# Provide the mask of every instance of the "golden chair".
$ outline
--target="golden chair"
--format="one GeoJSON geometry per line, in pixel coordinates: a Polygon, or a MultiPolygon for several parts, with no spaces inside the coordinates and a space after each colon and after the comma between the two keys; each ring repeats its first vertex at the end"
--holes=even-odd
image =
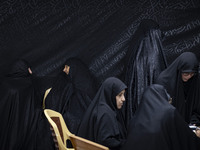
{"type": "Polygon", "coordinates": [[[48,120],[51,126],[52,134],[54,138],[55,145],[58,149],[59,150],[109,150],[109,148],[99,144],[83,138],[75,135],[71,133],[68,129],[62,116],[60,113],[53,110],[47,109],[46,110],[45,108],[44,113],[48,120]],[[67,140],[70,140],[73,146],[73,148],[67,148],[67,140]]]}
{"type": "Polygon", "coordinates": [[[80,137],[73,134],[70,136],[70,139],[72,143],[73,147],[74,145],[75,150],[109,150],[109,148],[99,144],[86,139],[80,137]]]}
{"type": "Polygon", "coordinates": [[[61,114],[55,111],[49,109],[45,109],[44,112],[45,115],[48,120],[48,122],[49,122],[51,126],[50,128],[52,132],[53,139],[55,143],[55,147],[59,150],[74,150],[74,148],[67,148],[67,144],[66,144],[67,142],[65,141],[70,140],[70,134],[71,134],[67,128],[65,123],[63,119],[61,114]]]}

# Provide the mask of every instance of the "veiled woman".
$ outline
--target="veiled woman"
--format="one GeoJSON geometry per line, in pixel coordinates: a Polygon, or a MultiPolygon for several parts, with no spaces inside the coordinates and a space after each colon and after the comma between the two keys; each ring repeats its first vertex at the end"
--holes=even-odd
{"type": "Polygon", "coordinates": [[[190,123],[193,124],[200,125],[200,104],[199,100],[200,98],[199,94],[200,90],[198,68],[199,63],[194,53],[190,52],[184,52],[179,56],[163,71],[162,71],[157,80],[156,83],[164,86],[171,97],[173,106],[175,106],[179,112],[183,117],[188,124],[190,123]]]}
{"type": "Polygon", "coordinates": [[[154,21],[149,19],[144,19],[146,20],[142,20],[138,28],[134,34],[130,44],[129,49],[127,53],[126,60],[129,60],[125,64],[126,68],[125,69],[125,78],[124,80],[128,88],[127,89],[127,93],[126,97],[127,101],[125,103],[124,112],[126,119],[126,123],[128,124],[130,119],[133,117],[135,112],[138,107],[140,100],[145,88],[150,85],[154,83],[160,72],[166,68],[166,63],[164,55],[162,48],[162,40],[161,31],[158,24],[154,21]]]}
{"type": "MultiPolygon", "coordinates": [[[[62,114],[68,128],[72,133],[76,134],[79,125],[83,115],[92,100],[94,96],[96,91],[95,84],[95,80],[89,71],[87,67],[80,59],[76,58],[69,58],[64,64],[62,69],[60,73],[56,78],[55,82],[54,82],[50,91],[45,100],[44,104],[44,108],[48,109],[52,109],[61,113],[62,114]]],[[[38,135],[37,146],[39,150],[44,148],[53,149],[54,147],[53,141],[50,133],[49,124],[43,113],[42,114],[40,120],[38,124],[38,135]],[[43,139],[47,142],[43,142],[42,140],[43,139]]]]}
{"type": "Polygon", "coordinates": [[[126,137],[126,129],[124,123],[124,121],[120,113],[120,109],[121,109],[125,100],[124,93],[125,93],[126,85],[120,80],[114,77],[109,77],[111,78],[108,78],[103,82],[96,95],[92,102],[88,108],[84,116],[78,131],[78,135],[85,138],[109,147],[111,149],[115,150],[119,149],[124,142],[126,137]]]}
{"type": "Polygon", "coordinates": [[[156,84],[152,84],[150,87],[146,88],[142,97],[141,102],[133,118],[130,123],[130,125],[128,129],[128,133],[127,140],[122,149],[123,150],[147,150],[145,149],[152,150],[198,150],[200,145],[200,140],[190,128],[176,109],[176,108],[169,104],[169,98],[168,94],[163,86],[156,84]]]}
{"type": "Polygon", "coordinates": [[[93,98],[96,92],[95,81],[93,77],[90,73],[86,65],[79,59],[75,58],[71,58],[66,61],[62,71],[53,86],[45,101],[46,102],[45,107],[51,109],[55,110],[61,113],[63,116],[69,129],[72,133],[76,133],[77,131],[78,125],[85,111],[89,105],[93,98]]]}
{"type": "Polygon", "coordinates": [[[0,129],[0,139],[1,143],[0,145],[1,149],[11,150],[16,149],[14,150],[25,149],[34,149],[35,140],[35,136],[37,116],[35,113],[37,96],[36,90],[33,84],[30,66],[28,62],[22,59],[20,59],[14,63],[10,69],[10,71],[4,79],[0,86],[0,98],[1,96],[0,103],[0,116],[1,120],[0,129]]]}

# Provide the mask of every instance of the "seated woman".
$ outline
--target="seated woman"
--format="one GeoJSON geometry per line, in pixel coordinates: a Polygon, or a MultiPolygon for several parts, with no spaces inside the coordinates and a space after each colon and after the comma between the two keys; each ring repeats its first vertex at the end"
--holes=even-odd
{"type": "MultiPolygon", "coordinates": [[[[76,58],[67,59],[52,85],[50,91],[46,97],[43,102],[43,108],[51,109],[57,111],[61,113],[65,121],[67,126],[71,133],[76,134],[80,123],[84,113],[88,107],[92,100],[96,92],[95,84],[95,80],[91,74],[87,67],[80,59],[76,58]]],[[[41,116],[38,121],[37,140],[37,149],[47,149],[49,150],[54,149],[54,143],[51,135],[48,121],[41,110],[41,116]]]]}
{"type": "Polygon", "coordinates": [[[188,125],[180,115],[176,109],[176,108],[169,104],[169,97],[165,89],[162,85],[153,84],[146,89],[141,100],[139,107],[130,123],[130,125],[128,129],[128,133],[127,140],[122,149],[123,150],[132,150],[130,149],[139,150],[147,150],[145,149],[152,150],[195,150],[199,149],[200,139],[193,132],[188,126],[188,125]]]}
{"type": "Polygon", "coordinates": [[[110,77],[103,82],[96,95],[92,102],[88,108],[84,116],[79,128],[78,135],[85,138],[109,147],[111,149],[119,149],[124,142],[126,135],[126,130],[122,116],[120,113],[120,109],[121,109],[125,100],[124,93],[125,93],[126,85],[120,80],[114,77],[110,77]]]}
{"type": "Polygon", "coordinates": [[[157,80],[156,83],[157,84],[163,85],[172,98],[172,105],[176,107],[179,112],[188,124],[193,124],[200,125],[200,104],[199,100],[200,98],[199,94],[200,90],[198,70],[198,67],[199,63],[195,55],[191,52],[184,52],[172,62],[172,64],[167,67],[164,71],[162,71],[157,80]]]}
{"type": "Polygon", "coordinates": [[[95,80],[93,76],[91,75],[89,70],[88,68],[80,59],[76,58],[69,58],[65,63],[63,67],[63,69],[58,76],[57,79],[52,86],[51,90],[47,96],[45,102],[45,106],[46,108],[55,110],[61,113],[69,129],[72,133],[76,134],[80,122],[82,118],[84,113],[88,107],[90,103],[94,97],[96,92],[95,84],[95,80]]]}

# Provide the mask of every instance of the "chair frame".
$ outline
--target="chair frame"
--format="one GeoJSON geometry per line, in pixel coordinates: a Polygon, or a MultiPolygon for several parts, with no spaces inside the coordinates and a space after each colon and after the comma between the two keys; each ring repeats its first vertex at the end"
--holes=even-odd
{"type": "MultiPolygon", "coordinates": [[[[61,114],[55,111],[49,109],[45,109],[44,112],[45,115],[48,120],[48,121],[53,129],[54,132],[52,135],[54,138],[54,140],[55,144],[58,144],[58,148],[60,150],[74,150],[74,148],[67,148],[66,140],[70,140],[70,139],[69,135],[71,134],[67,128],[61,114]],[[56,120],[52,118],[57,118],[60,120],[61,130],[60,128],[61,132],[59,130],[57,125],[55,121],[56,120]],[[61,135],[60,133],[62,133],[62,137],[61,135]],[[54,134],[56,135],[54,136],[53,134],[54,134]],[[56,140],[55,138],[56,137],[56,140]]],[[[52,130],[51,127],[50,129],[52,130]]],[[[57,149],[57,146],[55,146],[56,147],[57,149]]]]}
{"type": "Polygon", "coordinates": [[[54,133],[55,133],[56,139],[56,140],[54,139],[55,144],[59,145],[55,147],[58,147],[59,149],[60,150],[109,150],[109,148],[100,144],[94,142],[83,138],[75,135],[71,133],[68,129],[62,116],[60,113],[50,109],[46,109],[45,108],[44,113],[50,124],[54,133]],[[66,140],[70,140],[74,148],[67,148],[67,145],[66,140]],[[60,125],[59,123],[60,120],[60,125]]]}

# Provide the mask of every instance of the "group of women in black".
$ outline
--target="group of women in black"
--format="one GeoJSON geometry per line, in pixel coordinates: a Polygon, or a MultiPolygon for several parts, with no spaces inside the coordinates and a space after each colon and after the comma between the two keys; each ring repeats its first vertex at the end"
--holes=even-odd
{"type": "Polygon", "coordinates": [[[190,52],[184,52],[174,60],[174,62],[161,72],[156,81],[145,89],[137,109],[127,125],[124,119],[124,113],[122,108],[126,106],[126,91],[128,87],[119,79],[115,77],[110,77],[105,80],[97,91],[95,87],[95,81],[83,63],[77,59],[69,59],[65,64],[62,70],[51,85],[47,85],[46,88],[51,87],[49,94],[43,99],[44,93],[37,89],[38,83],[41,79],[36,77],[32,72],[29,64],[25,60],[20,60],[15,63],[10,72],[5,79],[0,85],[1,103],[1,132],[0,136],[1,144],[1,149],[6,149],[10,150],[17,149],[54,149],[54,143],[51,134],[49,124],[43,113],[43,109],[47,108],[55,110],[61,113],[70,131],[75,134],[106,146],[114,150],[120,149],[125,150],[135,149],[142,150],[147,148],[151,150],[195,150],[200,148],[200,144],[199,131],[193,131],[189,128],[189,124],[200,126],[200,116],[199,87],[200,83],[198,69],[199,63],[195,55],[190,52]]]}
{"type": "Polygon", "coordinates": [[[43,150],[48,149],[55,149],[54,143],[50,131],[50,126],[43,112],[45,108],[52,109],[61,113],[65,120],[68,127],[72,133],[76,133],[82,117],[93,98],[96,92],[95,82],[92,77],[87,68],[81,60],[75,58],[71,58],[66,61],[60,72],[57,76],[52,76],[38,77],[32,72],[30,64],[25,60],[21,59],[16,61],[8,74],[2,81],[0,84],[0,89],[1,119],[2,121],[0,125],[0,149],[4,150],[31,149],[43,150]],[[67,73],[64,69],[67,65],[69,69],[67,73]],[[47,89],[50,89],[47,95],[44,94],[47,89]]]}
{"type": "Polygon", "coordinates": [[[50,126],[43,112],[44,109],[52,109],[61,113],[69,130],[74,134],[106,146],[113,150],[147,150],[196,150],[200,148],[200,130],[191,130],[188,125],[200,126],[200,94],[199,63],[194,53],[189,52],[185,52],[180,55],[165,69],[163,69],[166,64],[165,59],[161,51],[160,33],[156,25],[151,29],[147,29],[147,31],[140,31],[139,36],[143,32],[145,37],[141,37],[138,41],[137,47],[140,47],[137,54],[134,49],[134,54],[126,53],[134,56],[133,60],[129,58],[125,78],[108,77],[97,89],[97,84],[87,67],[80,59],[72,58],[67,60],[56,77],[38,77],[32,72],[30,64],[24,60],[20,60],[15,63],[6,77],[0,84],[0,97],[1,111],[0,116],[1,120],[0,129],[0,149],[13,150],[27,149],[46,150],[56,149],[51,135],[50,126]],[[163,61],[163,66],[158,62],[163,61]],[[146,50],[149,54],[143,53],[146,50]],[[50,92],[45,95],[45,91],[50,92]]]}
{"type": "MultiPolygon", "coordinates": [[[[147,149],[152,150],[196,150],[200,148],[199,130],[193,131],[189,128],[189,124],[199,126],[200,121],[199,113],[200,115],[199,89],[198,60],[194,54],[190,52],[185,52],[180,55],[168,68],[161,72],[154,84],[146,87],[140,101],[138,107],[128,125],[128,130],[126,127],[122,111],[121,110],[122,107],[118,107],[117,102],[117,97],[122,91],[127,89],[127,87],[121,80],[112,77],[107,79],[103,82],[94,99],[86,111],[79,128],[78,135],[86,138],[109,147],[111,149],[115,150],[119,149],[126,150],[143,150],[147,149]],[[178,94],[181,97],[177,97],[178,94]]],[[[125,101],[124,99],[121,103],[122,105],[125,101]]]]}

